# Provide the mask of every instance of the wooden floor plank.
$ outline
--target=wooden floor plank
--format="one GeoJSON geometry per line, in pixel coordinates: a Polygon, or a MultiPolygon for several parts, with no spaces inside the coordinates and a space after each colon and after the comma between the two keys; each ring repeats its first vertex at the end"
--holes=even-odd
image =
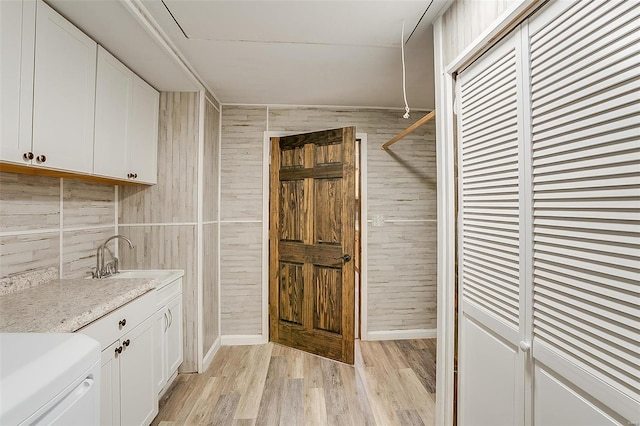
{"type": "Polygon", "coordinates": [[[327,426],[327,412],[324,394],[324,390],[321,388],[307,388],[305,391],[304,407],[305,425],[314,426],[327,426]]]}
{"type": "Polygon", "coordinates": [[[280,426],[304,426],[304,389],[303,378],[286,378],[284,385],[283,396],[281,404],[280,426]]]}
{"type": "Polygon", "coordinates": [[[240,394],[233,392],[235,393],[225,394],[220,396],[213,411],[213,417],[211,423],[216,426],[224,426],[232,424],[234,415],[240,398],[240,394]]]}
{"type": "Polygon", "coordinates": [[[235,417],[237,419],[257,419],[260,402],[264,387],[273,348],[273,344],[255,346],[257,350],[253,359],[250,364],[251,368],[245,382],[237,386],[237,390],[241,393],[239,404],[235,417]]]}
{"type": "Polygon", "coordinates": [[[273,356],[271,360],[268,371],[256,421],[256,426],[265,425],[270,426],[279,424],[280,418],[281,403],[283,397],[284,385],[286,370],[286,359],[281,356],[273,356]]]}
{"type": "Polygon", "coordinates": [[[186,424],[206,424],[213,420],[215,407],[223,391],[223,383],[226,378],[218,377],[212,377],[214,378],[209,378],[201,396],[197,400],[192,409],[189,413],[186,419],[186,424]]]}
{"type": "Polygon", "coordinates": [[[202,374],[180,374],[161,400],[159,413],[152,424],[166,426],[181,424],[198,425],[272,426],[283,425],[376,425],[380,426],[419,425],[432,426],[435,422],[435,340],[419,340],[370,342],[357,342],[355,365],[351,366],[272,343],[261,345],[222,347],[215,356],[208,370],[202,374]]]}

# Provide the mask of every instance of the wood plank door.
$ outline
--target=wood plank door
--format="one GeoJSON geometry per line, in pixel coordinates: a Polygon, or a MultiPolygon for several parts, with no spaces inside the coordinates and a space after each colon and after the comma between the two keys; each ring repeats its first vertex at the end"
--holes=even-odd
{"type": "Polygon", "coordinates": [[[356,202],[355,173],[355,127],[348,127],[271,139],[270,204],[270,341],[282,344],[350,364],[354,363],[354,313],[355,273],[354,266],[356,202]]]}

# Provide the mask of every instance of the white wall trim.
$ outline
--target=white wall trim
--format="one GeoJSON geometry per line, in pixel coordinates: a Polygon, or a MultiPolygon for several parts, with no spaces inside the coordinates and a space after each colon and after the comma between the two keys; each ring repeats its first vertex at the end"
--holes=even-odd
{"type": "Polygon", "coordinates": [[[216,353],[217,353],[221,346],[221,338],[222,337],[218,336],[211,347],[207,353],[204,357],[202,365],[202,371],[206,371],[210,365],[216,353]]]}
{"type": "Polygon", "coordinates": [[[360,195],[361,199],[360,224],[361,258],[360,263],[360,306],[359,310],[360,330],[360,339],[368,335],[368,181],[367,177],[368,173],[368,133],[356,133],[356,138],[361,140],[360,145],[360,195]]]}
{"type": "Polygon", "coordinates": [[[60,227],[52,228],[30,229],[19,230],[9,231],[0,231],[0,237],[14,236],[23,235],[31,235],[36,234],[57,232],[88,231],[92,230],[113,229],[115,224],[111,223],[111,224],[98,225],[76,226],[65,228],[60,229],[60,227]]]}
{"type": "Polygon", "coordinates": [[[121,2],[154,40],[158,43],[177,64],[182,67],[187,75],[192,78],[195,83],[208,91],[211,96],[221,105],[222,105],[215,93],[175,45],[170,38],[143,4],[142,0],[121,0],[121,2]]]}
{"type": "Polygon", "coordinates": [[[442,16],[434,22],[434,66],[436,102],[438,113],[436,117],[436,156],[438,177],[437,182],[437,245],[438,249],[437,268],[437,340],[436,385],[436,425],[452,425],[454,416],[454,365],[455,343],[454,338],[455,318],[454,314],[456,281],[455,276],[456,219],[455,204],[456,193],[454,167],[453,106],[453,80],[452,75],[444,72],[444,40],[442,16]]]}
{"type": "Polygon", "coordinates": [[[411,329],[409,330],[397,330],[375,331],[371,331],[367,333],[367,339],[362,339],[365,340],[373,341],[390,340],[424,339],[437,338],[437,329],[411,329]]]}
{"type": "MultiPolygon", "coordinates": [[[[359,110],[363,109],[370,110],[395,110],[404,111],[404,107],[395,107],[373,106],[356,106],[334,105],[318,105],[296,104],[291,104],[251,103],[222,103],[223,106],[234,106],[257,107],[264,107],[276,109],[295,108],[324,109],[350,109],[359,110]]],[[[412,111],[421,112],[430,112],[434,109],[424,108],[412,108],[412,111]]],[[[287,133],[291,135],[295,133],[287,133]]]]}
{"type": "MultiPolygon", "coordinates": [[[[462,52],[449,64],[445,64],[447,73],[452,74],[460,71],[469,65],[502,38],[507,33],[518,25],[531,13],[538,7],[547,0],[516,0],[484,31],[462,52]]],[[[444,68],[439,69],[444,71],[444,68]]],[[[438,71],[436,66],[436,72],[438,71]]]]}
{"type": "MultiPolygon", "coordinates": [[[[433,222],[437,222],[437,219],[385,219],[384,218],[383,223],[418,223],[433,222]]],[[[369,223],[373,223],[373,219],[368,219],[367,222],[369,223]]]]}
{"type": "Polygon", "coordinates": [[[205,117],[206,105],[205,101],[206,95],[204,91],[199,91],[199,121],[198,126],[199,130],[198,143],[197,176],[197,277],[197,312],[197,370],[199,374],[204,371],[203,366],[204,318],[203,299],[204,289],[204,238],[203,231],[204,203],[204,190],[203,186],[204,172],[204,149],[205,117]]]}
{"type": "MultiPolygon", "coordinates": [[[[262,324],[261,330],[263,338],[267,341],[269,340],[269,227],[270,169],[270,136],[266,135],[271,132],[266,131],[263,137],[263,154],[262,205],[262,266],[261,270],[262,278],[262,289],[261,293],[262,301],[262,314],[261,318],[262,324]]],[[[267,110],[267,121],[268,119],[268,108],[267,110]]]]}
{"type": "Polygon", "coordinates": [[[156,226],[194,226],[198,225],[198,222],[175,222],[173,223],[120,223],[119,226],[122,227],[135,227],[156,226]]]}
{"type": "Polygon", "coordinates": [[[64,231],[63,233],[64,215],[64,179],[60,177],[59,182],[60,191],[59,196],[60,196],[59,203],[59,222],[58,226],[59,238],[59,278],[64,278],[64,252],[63,250],[64,246],[63,239],[64,231]]]}
{"type": "Polygon", "coordinates": [[[225,335],[221,336],[221,345],[224,346],[251,345],[255,345],[268,343],[268,336],[264,336],[260,334],[258,335],[225,335]]]}
{"type": "MultiPolygon", "coordinates": [[[[114,234],[119,234],[119,186],[114,184],[114,234]]],[[[115,253],[114,251],[115,256],[119,256],[119,249],[118,244],[116,244],[115,253]]]]}
{"type": "Polygon", "coordinates": [[[219,113],[218,155],[218,170],[217,207],[217,283],[218,305],[218,335],[220,339],[222,332],[222,321],[221,308],[222,304],[221,301],[222,297],[221,286],[221,223],[220,219],[221,215],[221,191],[222,185],[221,181],[222,173],[221,169],[222,159],[222,114],[222,105],[220,105],[219,113]]]}

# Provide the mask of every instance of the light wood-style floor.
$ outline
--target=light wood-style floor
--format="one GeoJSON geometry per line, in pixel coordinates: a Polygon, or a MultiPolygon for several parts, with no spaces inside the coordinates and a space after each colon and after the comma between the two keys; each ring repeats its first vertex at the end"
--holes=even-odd
{"type": "Polygon", "coordinates": [[[433,425],[435,416],[435,339],[419,340],[360,342],[356,347],[356,364],[351,366],[312,355],[273,343],[263,345],[222,347],[215,356],[209,369],[201,374],[180,374],[160,402],[160,412],[152,424],[161,426],[178,424],[249,425],[376,425],[382,426],[403,425],[433,425]]]}

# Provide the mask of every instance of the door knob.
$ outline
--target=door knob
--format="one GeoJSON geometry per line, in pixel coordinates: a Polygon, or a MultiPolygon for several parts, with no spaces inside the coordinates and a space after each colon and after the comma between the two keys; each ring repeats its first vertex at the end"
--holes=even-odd
{"type": "Polygon", "coordinates": [[[46,162],[46,156],[44,155],[38,155],[36,158],[36,160],[38,163],[42,163],[46,162]]]}
{"type": "Polygon", "coordinates": [[[23,154],[23,159],[26,161],[32,160],[34,158],[34,154],[31,152],[27,152],[23,154]]]}
{"type": "Polygon", "coordinates": [[[352,258],[351,255],[347,254],[344,255],[339,257],[334,258],[337,259],[339,259],[344,261],[345,263],[351,261],[352,258]]]}

